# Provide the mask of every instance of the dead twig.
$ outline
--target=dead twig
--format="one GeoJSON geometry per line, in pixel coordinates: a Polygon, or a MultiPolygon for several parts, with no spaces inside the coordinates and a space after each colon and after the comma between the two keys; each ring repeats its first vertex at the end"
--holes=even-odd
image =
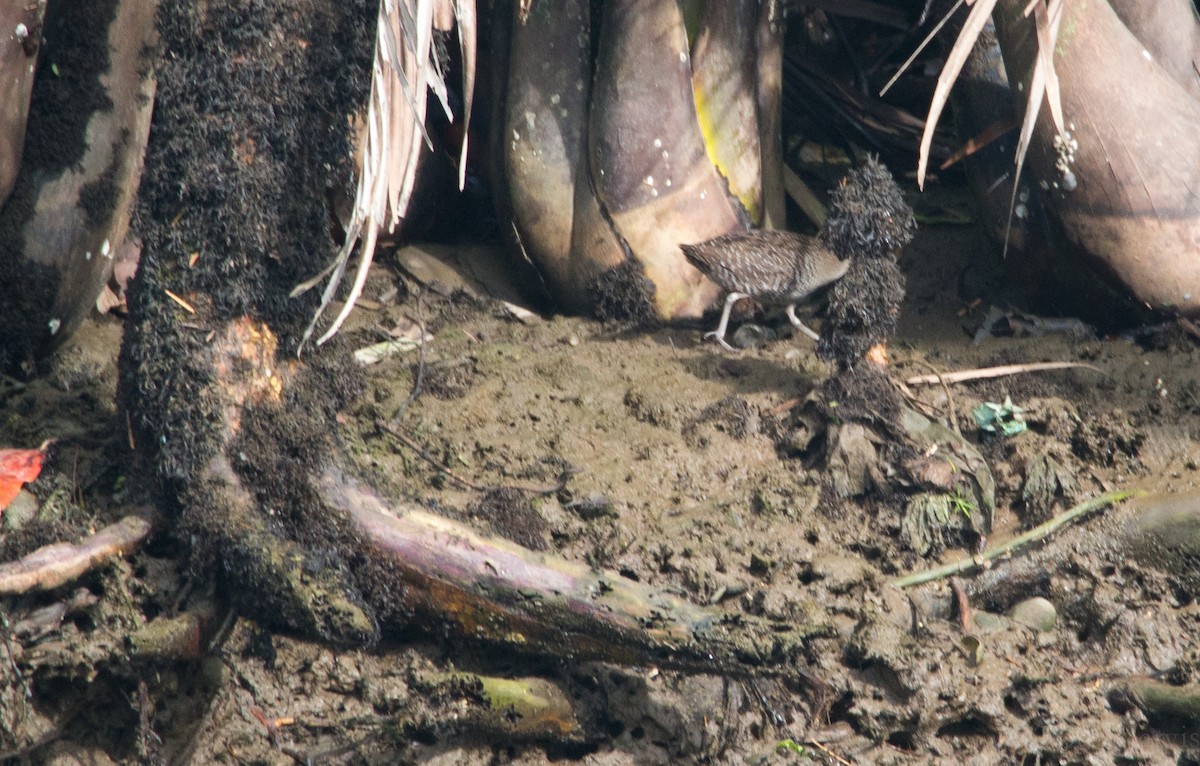
{"type": "Polygon", "coordinates": [[[904,382],[909,385],[923,385],[940,383],[944,386],[951,383],[959,383],[975,380],[1002,377],[1025,373],[1077,368],[1089,369],[1104,375],[1103,370],[1090,364],[1077,362],[1044,362],[969,369],[951,372],[914,376],[907,378],[904,382]]]}
{"type": "Polygon", "coordinates": [[[100,600],[86,588],[78,588],[72,595],[65,599],[35,610],[11,626],[11,634],[20,641],[33,641],[49,634],[58,629],[63,621],[68,615],[93,605],[100,600]]]}
{"type": "Polygon", "coordinates": [[[281,742],[280,729],[285,726],[293,725],[296,720],[292,717],[283,717],[269,718],[260,708],[252,706],[249,711],[265,728],[272,745],[275,750],[281,750],[281,742]]]}
{"type": "Polygon", "coordinates": [[[797,397],[789,399],[767,410],[765,414],[772,416],[779,416],[791,410],[803,401],[802,399],[797,397]]]}
{"type": "Polygon", "coordinates": [[[947,398],[948,418],[951,426],[957,435],[961,438],[962,434],[957,419],[957,413],[954,399],[944,374],[940,372],[930,363],[922,359],[921,363],[931,370],[936,381],[940,383],[947,398]]]}
{"type": "Polygon", "coordinates": [[[45,546],[16,561],[0,565],[0,595],[13,595],[36,591],[51,590],[75,579],[109,559],[126,554],[135,549],[150,533],[153,525],[147,515],[130,515],[105,528],[78,544],[58,543],[45,546]]]}
{"type": "Polygon", "coordinates": [[[196,314],[196,310],[190,303],[180,296],[170,290],[164,288],[163,291],[167,296],[169,298],[180,306],[189,314],[196,314]]]}
{"type": "Polygon", "coordinates": [[[831,750],[821,743],[815,740],[810,740],[805,743],[814,747],[836,762],[840,766],[853,766],[852,763],[831,750]]]}
{"type": "Polygon", "coordinates": [[[422,304],[418,296],[417,311],[417,324],[419,332],[418,362],[411,391],[406,399],[391,418],[391,424],[398,424],[409,406],[418,398],[422,391],[426,366],[426,327],[422,317],[422,304]]]}
{"type": "Polygon", "coordinates": [[[939,170],[944,171],[950,167],[980,151],[1005,135],[1020,124],[1014,115],[996,121],[987,127],[977,135],[970,138],[957,150],[939,165],[939,170]]]}
{"type": "MultiPolygon", "coordinates": [[[[931,30],[908,58],[901,65],[889,81],[884,85],[879,94],[880,97],[884,96],[891,87],[903,74],[936,36],[962,5],[964,0],[958,0],[955,4],[931,30]]],[[[922,14],[922,24],[928,10],[928,6],[922,14]]]]}
{"type": "Polygon", "coordinates": [[[483,485],[477,484],[459,475],[448,467],[442,464],[427,452],[424,448],[401,431],[380,419],[376,421],[377,428],[394,438],[415,452],[425,461],[437,470],[462,486],[475,491],[486,492],[502,489],[511,489],[536,495],[548,495],[556,493],[565,488],[570,473],[566,471],[556,484],[552,485],[529,486],[511,485],[483,485]]]}
{"type": "Polygon", "coordinates": [[[970,603],[969,597],[965,588],[959,580],[951,578],[950,583],[958,610],[960,622],[960,627],[964,634],[970,634],[973,630],[973,625],[974,611],[970,603]]]}

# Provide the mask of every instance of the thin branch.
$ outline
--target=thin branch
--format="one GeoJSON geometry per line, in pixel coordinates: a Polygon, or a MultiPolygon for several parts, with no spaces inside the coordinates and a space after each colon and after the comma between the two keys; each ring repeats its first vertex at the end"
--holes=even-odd
{"type": "Polygon", "coordinates": [[[891,87],[910,66],[917,57],[936,36],[962,5],[965,0],[957,0],[956,4],[942,18],[933,28],[912,53],[901,65],[889,81],[884,85],[879,94],[880,97],[884,96],[891,87]]]}
{"type": "Polygon", "coordinates": [[[1014,114],[995,121],[978,134],[968,139],[938,167],[943,172],[965,158],[974,155],[1008,133],[1020,124],[1014,114]]]}
{"type": "Polygon", "coordinates": [[[1065,526],[1081,519],[1090,514],[1139,494],[1134,490],[1107,493],[1079,504],[1048,521],[1001,545],[991,548],[976,556],[964,559],[958,562],[912,574],[893,580],[891,584],[899,588],[922,584],[958,574],[969,573],[984,567],[987,563],[1010,555],[1016,550],[1034,542],[1042,540],[1065,526]]]}
{"type": "Polygon", "coordinates": [[[1025,373],[1077,368],[1089,369],[1105,375],[1103,370],[1087,363],[1071,362],[1044,362],[969,369],[930,375],[921,375],[909,377],[904,382],[909,385],[953,384],[975,380],[1002,377],[1025,373]]]}
{"type": "Polygon", "coordinates": [[[414,451],[426,462],[437,470],[465,488],[481,492],[485,492],[501,489],[511,489],[536,495],[549,495],[564,489],[571,472],[564,472],[558,482],[553,485],[530,486],[512,485],[481,485],[473,482],[459,475],[439,462],[420,445],[405,434],[382,420],[378,419],[375,426],[414,451]]]}

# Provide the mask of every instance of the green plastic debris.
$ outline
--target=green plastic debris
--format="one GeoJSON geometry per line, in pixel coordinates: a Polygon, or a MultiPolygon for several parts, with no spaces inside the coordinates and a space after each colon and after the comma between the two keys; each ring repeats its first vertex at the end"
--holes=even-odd
{"type": "Polygon", "coordinates": [[[1028,429],[1024,419],[1025,410],[1012,402],[1011,397],[1007,396],[1002,405],[991,402],[984,402],[973,410],[973,415],[979,428],[986,432],[1011,437],[1028,429]]]}

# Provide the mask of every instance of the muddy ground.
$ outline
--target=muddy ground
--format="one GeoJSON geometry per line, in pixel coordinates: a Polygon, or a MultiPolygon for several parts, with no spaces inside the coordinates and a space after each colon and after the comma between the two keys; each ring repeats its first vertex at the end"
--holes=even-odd
{"type": "MultiPolygon", "coordinates": [[[[368,391],[344,419],[340,439],[361,469],[392,493],[495,533],[671,591],[730,616],[746,613],[815,626],[805,657],[809,678],[730,679],[643,667],[582,666],[493,654],[418,630],[367,650],[337,649],[259,630],[250,615],[238,617],[203,659],[133,659],[127,635],[150,620],[194,602],[211,587],[185,574],[183,542],[165,524],[139,552],[51,593],[5,599],[0,689],[0,751],[14,763],[636,763],[1200,763],[1200,735],[1188,730],[1167,731],[1114,701],[1113,691],[1129,675],[1196,682],[1200,609],[1181,578],[1127,559],[1108,544],[1120,507],[1060,534],[1038,557],[999,563],[983,581],[961,576],[975,610],[1004,612],[1026,596],[1042,595],[1055,607],[1056,623],[1039,631],[1010,618],[979,616],[964,630],[946,579],[901,592],[890,579],[966,555],[960,548],[917,554],[902,525],[903,504],[881,487],[844,500],[832,492],[820,449],[796,414],[830,372],[804,336],[785,337],[734,355],[701,340],[702,326],[633,331],[568,317],[519,322],[500,304],[420,284],[387,262],[376,271],[349,335],[360,347],[413,320],[427,323],[432,337],[423,351],[392,356],[370,368],[368,391]],[[549,678],[587,710],[587,728],[567,741],[514,741],[456,721],[417,680],[445,668],[549,678]],[[568,469],[565,488],[548,494],[504,494],[487,488],[551,486],[568,469]],[[437,467],[375,424],[398,415],[397,430],[425,450],[437,467]],[[1018,594],[1004,590],[1002,573],[1027,560],[1018,594]],[[67,602],[66,618],[29,621],[39,607],[67,602]]],[[[1085,498],[1120,487],[1185,492],[1200,481],[1200,361],[1196,339],[1174,324],[1128,336],[971,337],[990,304],[1007,308],[975,226],[924,228],[902,258],[910,288],[897,336],[890,345],[891,377],[1029,361],[1083,361],[1098,368],[1039,373],[953,386],[912,386],[918,408],[954,422],[987,459],[997,482],[994,544],[1085,498]],[[971,414],[978,404],[1008,399],[1027,410],[1028,431],[1011,437],[983,435],[971,414]],[[1030,501],[1023,496],[1028,477],[1049,455],[1063,481],[1030,501]]],[[[146,500],[114,402],[120,319],[98,316],[37,380],[0,385],[0,446],[31,446],[56,437],[46,471],[3,519],[5,560],[56,539],[72,539],[123,515],[146,500]]]]}

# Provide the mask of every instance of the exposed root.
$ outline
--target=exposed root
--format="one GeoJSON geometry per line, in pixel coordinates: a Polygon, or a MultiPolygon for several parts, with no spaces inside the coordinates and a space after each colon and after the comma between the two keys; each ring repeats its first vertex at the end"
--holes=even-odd
{"type": "Polygon", "coordinates": [[[78,544],[57,543],[43,547],[16,561],[0,565],[0,595],[12,595],[51,590],[74,580],[114,557],[125,555],[137,548],[152,530],[153,526],[148,514],[128,516],[96,533],[78,544]]]}

